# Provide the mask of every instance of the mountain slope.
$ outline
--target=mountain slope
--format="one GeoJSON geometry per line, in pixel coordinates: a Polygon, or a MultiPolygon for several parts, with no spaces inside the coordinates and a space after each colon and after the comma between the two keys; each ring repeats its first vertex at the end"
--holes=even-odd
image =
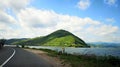
{"type": "Polygon", "coordinates": [[[86,47],[87,45],[84,41],[71,33],[67,31],[63,30],[60,30],[56,31],[48,35],[47,36],[34,38],[26,41],[17,42],[16,44],[19,44],[24,45],[22,44],[29,45],[38,45],[51,46],[68,46],[81,47],[86,47]]]}
{"type": "Polygon", "coordinates": [[[13,43],[18,41],[27,40],[27,38],[23,38],[19,39],[7,39],[5,43],[5,44],[10,45],[14,44],[13,43]]]}

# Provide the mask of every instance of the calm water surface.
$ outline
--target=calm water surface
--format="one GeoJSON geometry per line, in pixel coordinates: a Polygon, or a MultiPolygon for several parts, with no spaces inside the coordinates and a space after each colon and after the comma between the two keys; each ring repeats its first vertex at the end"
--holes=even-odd
{"type": "MultiPolygon", "coordinates": [[[[120,48],[79,48],[69,47],[65,47],[65,52],[71,54],[77,54],[77,55],[81,54],[85,54],[89,55],[93,54],[99,56],[108,56],[109,55],[116,56],[120,57],[120,48]]],[[[49,49],[57,51],[62,51],[62,48],[64,47],[58,47],[44,46],[28,46],[31,48],[37,48],[37,49],[41,48],[45,49],[49,49]]]]}

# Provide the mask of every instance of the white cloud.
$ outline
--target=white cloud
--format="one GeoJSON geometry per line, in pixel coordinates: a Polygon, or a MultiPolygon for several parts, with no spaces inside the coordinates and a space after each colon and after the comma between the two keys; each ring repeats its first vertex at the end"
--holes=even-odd
{"type": "Polygon", "coordinates": [[[118,27],[115,27],[115,26],[100,24],[102,25],[96,26],[98,27],[92,26],[87,29],[87,32],[91,32],[89,33],[99,36],[103,36],[114,33],[114,32],[118,31],[118,27]],[[92,33],[93,32],[95,33],[92,33]]]}
{"type": "Polygon", "coordinates": [[[0,0],[0,10],[5,10],[10,8],[14,10],[15,11],[20,11],[18,10],[25,8],[28,4],[29,6],[30,0],[13,0],[15,1],[11,0],[0,0]]]}
{"type": "Polygon", "coordinates": [[[79,9],[85,10],[86,9],[90,6],[91,2],[90,4],[90,0],[80,0],[77,5],[79,9]]]}
{"type": "Polygon", "coordinates": [[[106,21],[109,22],[115,22],[114,18],[107,18],[106,21]]]}
{"type": "Polygon", "coordinates": [[[22,26],[26,25],[24,26],[26,26],[38,28],[40,27],[44,27],[55,26],[57,21],[56,18],[57,20],[56,14],[52,11],[39,10],[32,8],[28,8],[24,10],[20,10],[22,11],[17,15],[18,17],[18,19],[22,26]]]}
{"type": "Polygon", "coordinates": [[[118,0],[104,0],[104,4],[105,3],[109,5],[115,5],[117,1],[118,0]]]}
{"type": "Polygon", "coordinates": [[[0,12],[0,38],[6,38],[19,37],[19,35],[18,30],[14,29],[15,25],[16,27],[17,22],[13,17],[3,12],[0,12]]]}
{"type": "Polygon", "coordinates": [[[3,11],[0,11],[0,23],[9,24],[15,24],[16,22],[16,20],[11,16],[3,11]]]}

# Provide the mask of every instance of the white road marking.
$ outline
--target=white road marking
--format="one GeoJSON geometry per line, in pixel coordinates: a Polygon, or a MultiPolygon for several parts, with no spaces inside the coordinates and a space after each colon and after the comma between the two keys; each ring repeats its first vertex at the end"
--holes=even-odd
{"type": "Polygon", "coordinates": [[[14,56],[16,52],[15,49],[12,48],[14,52],[13,53],[1,66],[0,64],[0,67],[2,67],[14,56]]]}

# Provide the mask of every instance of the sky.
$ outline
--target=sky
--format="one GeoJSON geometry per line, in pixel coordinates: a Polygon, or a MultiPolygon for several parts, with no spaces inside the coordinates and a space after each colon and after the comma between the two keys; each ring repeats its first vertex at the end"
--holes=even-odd
{"type": "Polygon", "coordinates": [[[13,38],[31,38],[48,35],[49,34],[57,30],[62,29],[69,31],[82,39],[86,42],[115,42],[120,43],[120,12],[120,0],[15,0],[13,3],[13,0],[0,0],[0,38],[10,39],[13,38]]]}

